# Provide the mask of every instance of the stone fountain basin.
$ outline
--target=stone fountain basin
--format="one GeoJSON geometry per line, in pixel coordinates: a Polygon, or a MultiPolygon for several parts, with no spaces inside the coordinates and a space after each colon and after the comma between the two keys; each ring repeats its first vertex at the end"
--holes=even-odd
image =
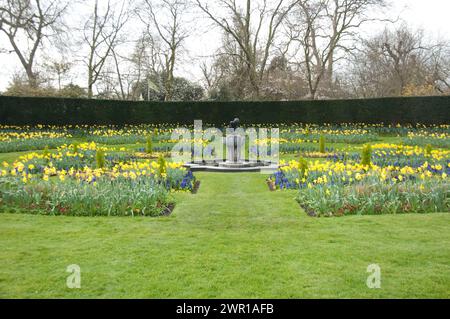
{"type": "Polygon", "coordinates": [[[184,165],[184,166],[192,171],[200,171],[223,172],[260,172],[265,171],[270,172],[278,170],[278,163],[264,162],[259,161],[257,162],[244,161],[235,163],[231,162],[224,161],[222,162],[210,162],[192,163],[188,163],[184,165]]]}

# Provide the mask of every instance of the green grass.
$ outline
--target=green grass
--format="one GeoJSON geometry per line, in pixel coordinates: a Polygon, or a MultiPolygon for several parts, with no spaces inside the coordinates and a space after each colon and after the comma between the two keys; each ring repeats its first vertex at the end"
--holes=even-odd
{"type": "Polygon", "coordinates": [[[269,192],[261,174],[238,174],[196,173],[202,183],[198,194],[174,194],[178,203],[172,216],[159,218],[90,218],[0,214],[0,297],[51,298],[237,298],[436,298],[450,298],[450,214],[362,216],[353,216],[341,218],[309,218],[294,200],[295,192],[269,192]],[[368,289],[365,283],[367,276],[366,267],[373,262],[381,266],[381,289],[368,289]],[[81,289],[66,289],[66,266],[77,263],[81,268],[81,289]]]}
{"type": "MultiPolygon", "coordinates": [[[[223,298],[450,298],[450,214],[361,216],[326,219],[310,218],[304,213],[294,199],[296,191],[269,192],[265,183],[266,176],[259,174],[235,174],[195,173],[202,183],[199,194],[174,194],[178,203],[172,216],[159,218],[93,218],[0,214],[0,298],[188,298],[214,297],[223,298]],[[366,288],[367,266],[373,263],[380,264],[382,273],[382,289],[373,290],[366,288]],[[66,267],[71,264],[80,264],[82,275],[81,289],[70,290],[66,286],[66,267]]],[[[0,161],[12,162],[24,152],[0,154],[0,161]]],[[[114,145],[135,151],[144,144],[114,145]]],[[[282,155],[283,160],[298,159],[298,154],[282,155]]],[[[346,145],[329,143],[330,148],[345,149],[346,145]]],[[[397,142],[398,138],[382,138],[382,142],[397,142]]],[[[350,145],[351,150],[359,151],[361,146],[350,145]]]]}

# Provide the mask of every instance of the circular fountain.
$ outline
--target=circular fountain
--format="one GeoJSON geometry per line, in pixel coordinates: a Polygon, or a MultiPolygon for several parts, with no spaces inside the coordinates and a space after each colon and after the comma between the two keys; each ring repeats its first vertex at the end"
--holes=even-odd
{"type": "Polygon", "coordinates": [[[226,160],[204,161],[197,163],[187,163],[185,166],[189,168],[193,171],[207,171],[230,172],[257,172],[266,171],[270,173],[278,168],[278,163],[274,163],[270,161],[266,161],[254,160],[256,161],[245,160],[245,146],[246,140],[245,136],[236,132],[240,122],[238,118],[235,118],[230,124],[229,128],[232,128],[223,140],[226,147],[226,160]]]}

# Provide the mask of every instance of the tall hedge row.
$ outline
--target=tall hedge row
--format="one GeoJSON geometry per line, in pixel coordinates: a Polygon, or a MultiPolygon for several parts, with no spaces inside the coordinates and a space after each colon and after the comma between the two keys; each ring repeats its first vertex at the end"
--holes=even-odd
{"type": "Polygon", "coordinates": [[[164,123],[192,124],[195,119],[201,119],[205,123],[218,125],[229,122],[233,117],[239,117],[244,124],[269,123],[293,123],[297,122],[310,123],[360,123],[413,124],[417,123],[428,124],[450,124],[450,96],[432,97],[410,97],[344,100],[296,101],[264,102],[135,102],[130,101],[57,98],[17,97],[0,96],[0,124],[17,125],[49,124],[53,125],[76,124],[123,125],[121,124],[164,123]]]}

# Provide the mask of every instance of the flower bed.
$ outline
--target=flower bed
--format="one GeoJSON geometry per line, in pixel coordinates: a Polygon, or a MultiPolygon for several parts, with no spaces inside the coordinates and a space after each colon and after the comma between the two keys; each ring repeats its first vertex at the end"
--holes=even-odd
{"type": "Polygon", "coordinates": [[[196,186],[196,180],[193,174],[179,163],[167,162],[162,156],[156,161],[145,160],[141,161],[116,162],[112,156],[105,156],[109,150],[92,142],[78,145],[65,145],[59,148],[56,153],[45,152],[41,154],[31,153],[20,157],[13,164],[3,163],[3,167],[0,171],[0,204],[10,210],[34,212],[46,214],[58,214],[82,216],[121,216],[132,215],[155,216],[169,213],[173,207],[174,202],[169,193],[176,191],[193,191],[196,186]]]}
{"type": "Polygon", "coordinates": [[[298,193],[296,199],[305,211],[311,216],[322,216],[329,217],[333,216],[354,215],[393,214],[404,213],[417,213],[450,212],[450,183],[446,180],[442,179],[414,180],[408,180],[404,182],[396,182],[392,181],[382,182],[375,178],[370,178],[362,182],[342,187],[339,185],[330,185],[326,187],[322,186],[304,189],[298,193]]]}
{"type": "Polygon", "coordinates": [[[65,129],[56,129],[21,127],[10,127],[0,126],[0,153],[15,152],[21,151],[42,149],[45,147],[53,148],[69,142],[72,135],[65,129]]]}
{"type": "Polygon", "coordinates": [[[316,216],[339,216],[351,214],[374,214],[418,212],[450,212],[449,194],[450,184],[447,179],[450,174],[450,151],[390,144],[375,144],[373,148],[372,162],[368,165],[364,165],[359,162],[360,158],[352,156],[345,158],[333,157],[332,160],[322,161],[317,160],[308,162],[304,160],[286,163],[282,162],[279,170],[267,180],[270,190],[298,190],[297,200],[309,215],[316,216]]]}
{"type": "Polygon", "coordinates": [[[166,188],[155,180],[142,177],[134,179],[121,177],[114,179],[103,177],[95,178],[95,182],[88,182],[80,180],[69,179],[63,182],[52,179],[24,183],[18,179],[14,179],[2,177],[0,181],[0,203],[3,209],[10,212],[22,212],[55,215],[90,216],[157,216],[169,213],[173,207],[173,200],[166,188]]]}

